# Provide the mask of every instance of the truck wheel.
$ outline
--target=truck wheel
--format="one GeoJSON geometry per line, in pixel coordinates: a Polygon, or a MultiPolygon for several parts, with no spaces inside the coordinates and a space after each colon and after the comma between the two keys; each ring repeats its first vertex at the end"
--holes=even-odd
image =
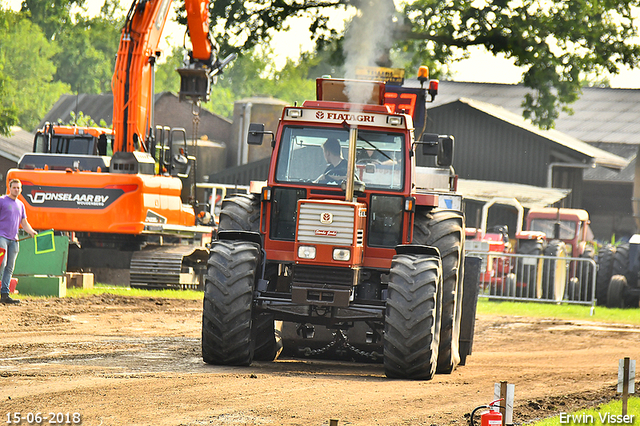
{"type": "Polygon", "coordinates": [[[611,279],[608,289],[607,296],[607,302],[606,306],[609,308],[625,308],[624,291],[627,284],[626,276],[622,275],[614,275],[611,279]]]}
{"type": "Polygon", "coordinates": [[[439,338],[441,314],[441,302],[439,292],[442,287],[441,273],[442,269],[440,260],[434,256],[402,254],[394,256],[389,275],[388,295],[386,305],[384,336],[384,365],[386,377],[393,378],[420,380],[431,380],[435,374],[438,356],[439,338]]]}
{"type": "Polygon", "coordinates": [[[616,250],[615,246],[608,244],[599,250],[597,260],[598,268],[596,278],[596,295],[597,305],[607,305],[607,296],[609,284],[613,275],[613,267],[614,257],[616,250]]]}
{"type": "Polygon", "coordinates": [[[541,295],[543,299],[562,301],[565,294],[565,289],[567,280],[566,268],[567,262],[562,258],[566,257],[566,251],[564,242],[557,240],[552,240],[547,246],[544,252],[544,256],[551,256],[558,259],[543,259],[543,271],[541,295]]]}
{"type": "Polygon", "coordinates": [[[464,254],[463,250],[464,240],[464,217],[460,212],[449,210],[440,210],[436,209],[429,211],[417,211],[414,220],[414,229],[413,242],[419,244],[438,247],[442,259],[443,281],[442,304],[442,325],[440,333],[440,342],[437,372],[448,374],[455,370],[460,361],[459,346],[463,291],[462,279],[463,273],[462,268],[464,254]]]}
{"type": "Polygon", "coordinates": [[[231,197],[224,199],[221,207],[219,223],[219,230],[238,230],[259,232],[260,210],[260,201],[257,194],[236,194],[231,197]]]}
{"type": "Polygon", "coordinates": [[[539,262],[539,258],[533,256],[541,256],[543,253],[543,240],[524,240],[519,243],[518,254],[529,255],[533,257],[529,258],[521,258],[521,267],[517,268],[516,273],[518,282],[522,283],[523,287],[517,295],[521,297],[536,298],[537,279],[537,274],[539,262]]]}
{"type": "Polygon", "coordinates": [[[202,354],[204,362],[211,364],[230,365],[250,365],[254,355],[254,348],[252,338],[252,306],[254,285],[260,257],[260,248],[257,244],[241,241],[216,241],[211,247],[205,284],[203,307],[202,354]]]}
{"type": "Polygon", "coordinates": [[[274,321],[274,314],[262,313],[254,317],[253,322],[253,329],[255,346],[254,355],[254,360],[261,361],[273,361],[278,358],[283,348],[282,336],[281,332],[282,326],[282,321],[274,321]]]}

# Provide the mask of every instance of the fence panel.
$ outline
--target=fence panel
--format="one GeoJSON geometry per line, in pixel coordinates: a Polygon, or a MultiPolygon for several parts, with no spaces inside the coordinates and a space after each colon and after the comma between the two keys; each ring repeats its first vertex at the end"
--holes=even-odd
{"type": "Polygon", "coordinates": [[[465,253],[469,256],[476,256],[482,259],[478,282],[480,287],[479,297],[485,297],[495,299],[531,301],[540,302],[559,302],[595,306],[595,287],[597,266],[594,260],[589,258],[567,257],[557,257],[537,255],[502,253],[470,250],[465,253]]]}

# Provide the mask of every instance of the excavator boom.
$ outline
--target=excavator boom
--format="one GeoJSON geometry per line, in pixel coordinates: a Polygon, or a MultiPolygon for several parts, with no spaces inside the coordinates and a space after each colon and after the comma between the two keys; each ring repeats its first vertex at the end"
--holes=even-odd
{"type": "MultiPolygon", "coordinates": [[[[128,12],[121,36],[112,83],[114,97],[113,124],[116,137],[113,152],[123,151],[127,152],[140,151],[149,152],[149,141],[153,137],[154,119],[153,109],[154,79],[153,68],[159,54],[158,47],[172,0],[134,0],[128,12]]],[[[210,0],[185,0],[189,32],[193,48],[191,55],[191,61],[198,63],[200,69],[204,69],[207,76],[215,60],[213,45],[209,33],[208,6],[210,0]]]]}

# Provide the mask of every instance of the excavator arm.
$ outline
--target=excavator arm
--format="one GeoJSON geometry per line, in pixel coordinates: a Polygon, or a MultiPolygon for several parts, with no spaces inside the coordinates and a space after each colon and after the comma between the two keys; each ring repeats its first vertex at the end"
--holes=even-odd
{"type": "MultiPolygon", "coordinates": [[[[113,121],[115,137],[114,152],[124,151],[129,152],[139,151],[148,152],[153,138],[154,118],[153,114],[154,92],[154,65],[160,53],[158,47],[172,0],[133,0],[122,31],[112,83],[114,98],[113,121]]],[[[215,44],[211,40],[209,32],[208,8],[209,0],[185,0],[189,33],[193,48],[185,73],[191,84],[198,84],[197,90],[190,90],[188,94],[181,89],[181,98],[197,101],[209,98],[210,80],[235,56],[225,59],[222,64],[217,60],[215,44]]],[[[182,77],[181,87],[186,86],[184,74],[179,70],[182,77]]]]}

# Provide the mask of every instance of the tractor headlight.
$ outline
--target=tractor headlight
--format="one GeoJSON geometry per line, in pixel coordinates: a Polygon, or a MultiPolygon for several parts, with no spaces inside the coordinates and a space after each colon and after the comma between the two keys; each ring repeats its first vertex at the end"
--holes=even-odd
{"type": "Polygon", "coordinates": [[[335,248],[333,251],[333,259],[339,261],[349,261],[351,256],[351,251],[348,249],[335,248]]]}
{"type": "Polygon", "coordinates": [[[316,255],[316,247],[312,246],[299,246],[298,249],[298,257],[304,259],[315,259],[316,255]]]}

